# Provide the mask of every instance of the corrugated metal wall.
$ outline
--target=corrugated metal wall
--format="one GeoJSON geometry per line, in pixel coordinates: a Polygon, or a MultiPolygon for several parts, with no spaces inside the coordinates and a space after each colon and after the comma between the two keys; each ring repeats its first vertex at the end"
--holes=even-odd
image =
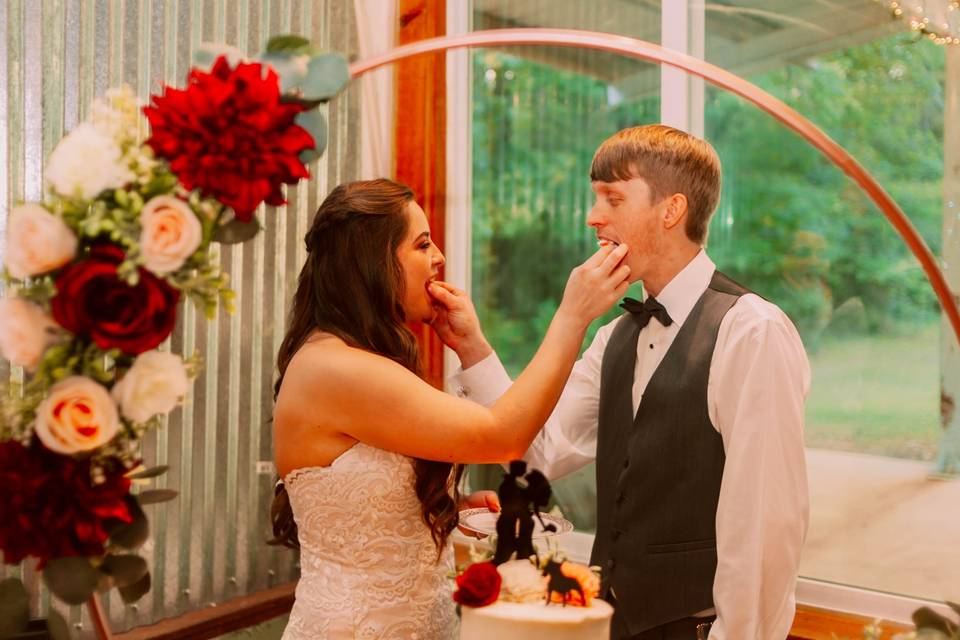
{"type": "MultiPolygon", "coordinates": [[[[150,436],[144,446],[147,464],[169,464],[172,470],[157,484],[181,491],[177,500],[148,508],[153,533],[143,552],[152,566],[153,590],[135,606],[125,606],[115,594],[105,603],[115,632],[151,622],[296,578],[295,555],[265,545],[273,479],[272,465],[257,464],[271,459],[270,422],[275,355],[282,339],[287,305],[305,254],[302,240],[310,217],[331,186],[358,176],[359,104],[357,92],[348,90],[329,106],[329,148],[322,159],[310,167],[314,178],[288,191],[288,207],[268,208],[258,214],[267,228],[253,242],[221,248],[221,260],[237,294],[237,314],[222,313],[211,323],[185,304],[170,346],[181,354],[201,353],[206,363],[183,409],[173,412],[165,429],[150,436]]],[[[202,42],[227,42],[252,55],[261,51],[270,35],[289,33],[304,35],[320,46],[353,56],[357,45],[352,0],[3,0],[0,4],[0,200],[0,234],[4,230],[10,206],[42,197],[44,161],[59,139],[85,117],[91,101],[112,86],[128,83],[144,101],[165,82],[183,87],[194,49],[202,42]]],[[[51,600],[30,565],[0,568],[0,577],[21,576],[35,594],[34,615],[43,613],[51,600]]],[[[63,610],[82,637],[93,637],[85,609],[63,610]]]]}

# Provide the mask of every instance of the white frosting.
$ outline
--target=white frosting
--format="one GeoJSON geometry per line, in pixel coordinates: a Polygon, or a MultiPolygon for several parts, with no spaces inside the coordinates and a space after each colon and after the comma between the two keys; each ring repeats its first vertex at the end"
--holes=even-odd
{"type": "Polygon", "coordinates": [[[595,598],[590,607],[564,606],[555,603],[548,605],[542,602],[518,603],[500,601],[490,606],[476,608],[462,607],[461,640],[543,640],[606,640],[610,633],[610,621],[613,611],[612,607],[604,601],[595,598]]]}

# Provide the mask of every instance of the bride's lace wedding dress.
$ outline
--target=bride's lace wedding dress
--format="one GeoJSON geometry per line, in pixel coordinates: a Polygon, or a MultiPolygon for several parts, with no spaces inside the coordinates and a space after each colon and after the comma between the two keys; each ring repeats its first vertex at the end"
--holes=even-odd
{"type": "Polygon", "coordinates": [[[436,547],[420,514],[420,503],[413,489],[414,470],[410,458],[358,443],[338,457],[330,466],[298,469],[287,475],[285,484],[299,531],[301,575],[296,591],[296,599],[282,640],[321,639],[455,639],[457,625],[449,573],[453,567],[453,554],[449,542],[438,563],[436,547]]]}

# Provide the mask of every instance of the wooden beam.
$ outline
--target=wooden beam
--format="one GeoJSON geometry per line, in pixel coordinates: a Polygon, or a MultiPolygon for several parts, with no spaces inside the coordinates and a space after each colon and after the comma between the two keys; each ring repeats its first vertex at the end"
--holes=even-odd
{"type": "MultiPolygon", "coordinates": [[[[827,610],[798,604],[796,615],[791,629],[789,638],[793,640],[834,640],[838,638],[864,638],[864,629],[869,625],[873,624],[874,620],[854,614],[827,610]]],[[[881,640],[891,640],[895,634],[904,633],[913,629],[904,625],[884,621],[879,625],[881,630],[881,640]]]]}
{"type": "Polygon", "coordinates": [[[176,617],[163,619],[151,625],[138,627],[126,632],[112,635],[112,640],[204,640],[217,637],[230,632],[250,627],[288,613],[293,605],[296,582],[291,582],[282,585],[229,600],[210,607],[205,607],[176,617]]]}
{"type": "MultiPolygon", "coordinates": [[[[434,241],[442,251],[445,237],[446,129],[446,110],[445,53],[441,52],[402,60],[394,65],[397,116],[395,120],[395,178],[412,188],[428,219],[434,241]]],[[[445,0],[400,0],[398,45],[444,35],[446,31],[445,0]]],[[[438,388],[443,388],[443,345],[429,327],[414,323],[413,328],[419,339],[421,349],[423,373],[426,380],[438,388]]]]}

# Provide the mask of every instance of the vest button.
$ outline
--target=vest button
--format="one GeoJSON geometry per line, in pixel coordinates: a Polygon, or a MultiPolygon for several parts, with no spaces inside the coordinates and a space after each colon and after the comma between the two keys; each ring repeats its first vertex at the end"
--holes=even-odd
{"type": "Polygon", "coordinates": [[[616,563],[614,558],[610,558],[606,563],[606,567],[608,571],[613,569],[614,568],[616,563]]]}
{"type": "Polygon", "coordinates": [[[629,466],[629,459],[625,459],[623,465],[623,469],[627,469],[629,466]]]}
{"type": "Polygon", "coordinates": [[[625,494],[622,490],[618,495],[615,501],[619,504],[623,502],[625,498],[625,494]]]}
{"type": "Polygon", "coordinates": [[[621,536],[622,532],[618,529],[613,529],[612,534],[612,538],[615,542],[621,536]]]}

